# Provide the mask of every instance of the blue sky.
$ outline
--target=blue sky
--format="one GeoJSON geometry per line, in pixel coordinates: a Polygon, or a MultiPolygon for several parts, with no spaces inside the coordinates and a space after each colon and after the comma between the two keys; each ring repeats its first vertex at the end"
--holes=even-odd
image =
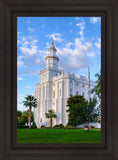
{"type": "Polygon", "coordinates": [[[74,72],[76,76],[81,75],[88,77],[88,65],[90,69],[90,79],[96,80],[95,75],[98,72],[100,72],[101,62],[101,17],[18,17],[17,20],[17,100],[17,110],[26,110],[22,102],[27,95],[35,93],[35,87],[36,83],[39,83],[39,72],[46,67],[45,58],[46,54],[47,56],[49,46],[50,46],[53,38],[54,44],[57,50],[57,54],[60,59],[59,64],[59,68],[64,69],[66,74],[67,71],[74,72]]]}

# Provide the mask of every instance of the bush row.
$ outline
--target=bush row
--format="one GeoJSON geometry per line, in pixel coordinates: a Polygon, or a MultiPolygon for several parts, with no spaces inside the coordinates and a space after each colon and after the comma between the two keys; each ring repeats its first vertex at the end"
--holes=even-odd
{"type": "MultiPolygon", "coordinates": [[[[47,128],[51,129],[50,128],[60,129],[64,128],[62,129],[78,129],[76,128],[80,129],[77,127],[75,127],[71,125],[67,125],[65,126],[62,124],[58,124],[60,125],[56,125],[52,127],[47,127],[44,125],[41,126],[41,128],[45,128],[49,129],[47,128]]],[[[29,126],[23,125],[17,125],[17,128],[29,128],[29,126]]],[[[33,124],[32,126],[33,130],[35,128],[37,128],[36,124],[33,124]]],[[[90,128],[95,128],[95,126],[90,126],[90,128]]],[[[87,125],[86,128],[88,127],[87,125]]]]}
{"type": "Polygon", "coordinates": [[[17,125],[17,128],[29,128],[29,126],[23,125],[17,125]]]}
{"type": "MultiPolygon", "coordinates": [[[[47,128],[48,129],[52,128],[59,129],[83,129],[81,128],[70,125],[63,126],[65,125],[62,124],[58,124],[60,125],[56,125],[52,127],[47,127],[44,125],[41,126],[41,128],[47,128]]],[[[90,126],[90,128],[95,128],[95,126],[90,126]]],[[[88,126],[85,127],[88,128],[88,126]]]]}
{"type": "MultiPolygon", "coordinates": [[[[29,128],[29,126],[23,125],[17,125],[18,130],[20,128],[29,128]]],[[[31,127],[34,129],[34,128],[38,128],[37,127],[34,123],[31,127]]]]}
{"type": "Polygon", "coordinates": [[[71,129],[75,128],[76,129],[78,127],[74,127],[70,125],[65,126],[62,124],[58,124],[60,125],[56,125],[52,127],[47,127],[44,125],[41,126],[41,128],[49,128],[62,129],[71,129]]]}

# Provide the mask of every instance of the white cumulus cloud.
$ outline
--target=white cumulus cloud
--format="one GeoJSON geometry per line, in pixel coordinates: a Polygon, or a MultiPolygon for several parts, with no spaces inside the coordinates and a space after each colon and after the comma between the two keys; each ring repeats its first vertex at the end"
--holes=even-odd
{"type": "Polygon", "coordinates": [[[92,17],[91,16],[90,21],[92,24],[96,24],[100,22],[100,17],[92,17]]]}
{"type": "Polygon", "coordinates": [[[28,30],[28,31],[33,32],[34,32],[34,29],[29,27],[28,30]]]}
{"type": "Polygon", "coordinates": [[[38,53],[38,45],[37,47],[38,40],[34,39],[36,40],[33,40],[29,42],[30,41],[25,41],[23,44],[20,48],[21,52],[25,55],[30,56],[34,55],[38,53]],[[29,46],[28,47],[28,45],[29,45],[29,46]]]}
{"type": "Polygon", "coordinates": [[[88,68],[86,67],[93,64],[93,58],[96,56],[94,50],[93,44],[89,42],[84,42],[79,38],[75,38],[74,42],[72,43],[73,42],[68,42],[62,49],[58,48],[57,49],[57,56],[58,54],[60,58],[59,65],[61,69],[62,67],[65,71],[69,71],[73,72],[79,70],[81,68],[88,68]]]}
{"type": "Polygon", "coordinates": [[[76,26],[80,27],[79,35],[82,37],[83,37],[84,40],[84,32],[85,26],[85,22],[83,21],[81,22],[76,24],[76,26]]]}
{"type": "Polygon", "coordinates": [[[97,43],[95,43],[95,45],[99,50],[101,47],[101,39],[99,38],[97,43]]]}
{"type": "Polygon", "coordinates": [[[17,59],[17,63],[18,67],[25,65],[24,64],[23,60],[23,56],[18,56],[17,59]]]}
{"type": "Polygon", "coordinates": [[[45,36],[48,37],[50,39],[52,39],[57,42],[61,43],[63,40],[61,37],[63,35],[59,33],[52,33],[54,34],[49,34],[45,36]]]}
{"type": "Polygon", "coordinates": [[[23,80],[23,78],[22,77],[18,77],[18,80],[23,80]]]}

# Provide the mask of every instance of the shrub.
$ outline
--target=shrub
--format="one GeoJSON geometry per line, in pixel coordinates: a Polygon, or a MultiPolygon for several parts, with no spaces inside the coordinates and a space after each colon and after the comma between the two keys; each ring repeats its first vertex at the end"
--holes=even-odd
{"type": "Polygon", "coordinates": [[[42,125],[41,128],[45,128],[45,125],[42,125]]]}
{"type": "Polygon", "coordinates": [[[63,128],[65,126],[63,124],[59,124],[58,126],[59,128],[63,128]]]}
{"type": "Polygon", "coordinates": [[[33,129],[38,127],[36,125],[35,123],[35,121],[32,126],[33,129]]]}
{"type": "Polygon", "coordinates": [[[60,126],[56,125],[55,124],[54,128],[58,128],[60,126]]]}
{"type": "Polygon", "coordinates": [[[91,128],[95,128],[95,126],[91,125],[91,128]]]}
{"type": "Polygon", "coordinates": [[[29,126],[23,125],[17,125],[17,128],[20,128],[18,129],[23,128],[29,128],[29,126]]]}
{"type": "Polygon", "coordinates": [[[54,128],[61,128],[59,129],[64,128],[64,125],[62,124],[57,124],[59,125],[55,125],[54,128]]]}
{"type": "Polygon", "coordinates": [[[63,128],[68,129],[72,129],[77,128],[71,125],[67,125],[63,128]]]}

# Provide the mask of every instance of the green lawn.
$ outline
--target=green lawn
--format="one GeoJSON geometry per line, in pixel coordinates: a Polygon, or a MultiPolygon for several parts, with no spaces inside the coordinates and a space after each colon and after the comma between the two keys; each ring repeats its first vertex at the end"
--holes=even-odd
{"type": "Polygon", "coordinates": [[[88,133],[86,130],[80,129],[17,129],[17,143],[101,143],[101,130],[99,129],[90,129],[90,130],[88,133]]]}

